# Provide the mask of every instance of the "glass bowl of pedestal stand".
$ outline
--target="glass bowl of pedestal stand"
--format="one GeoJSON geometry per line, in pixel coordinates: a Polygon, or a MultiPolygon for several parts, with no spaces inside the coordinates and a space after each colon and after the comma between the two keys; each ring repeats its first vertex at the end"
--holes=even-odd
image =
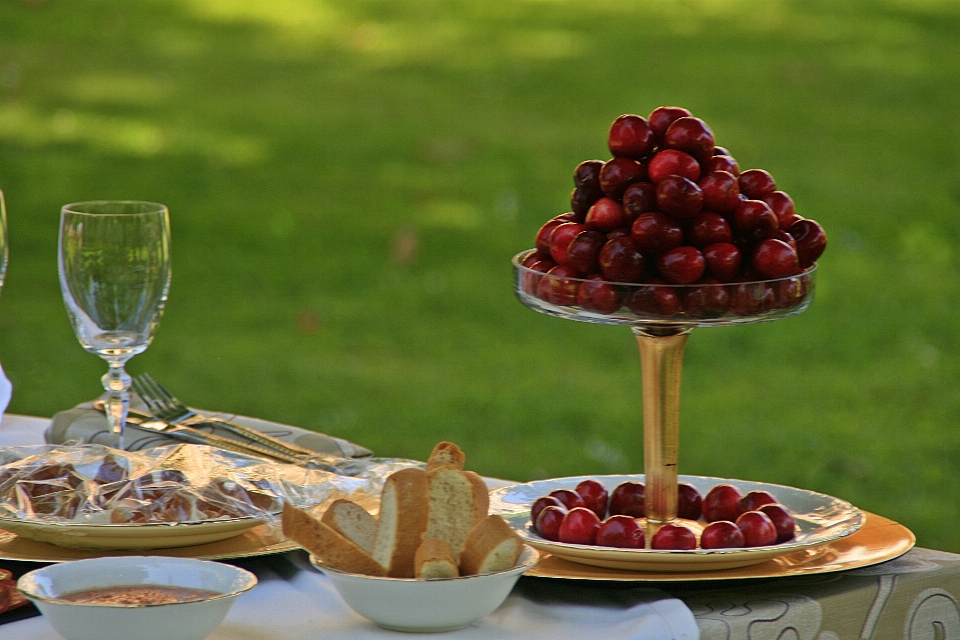
{"type": "MultiPolygon", "coordinates": [[[[630,327],[637,341],[641,359],[647,538],[661,525],[676,520],[678,492],[678,456],[680,395],[683,352],[688,336],[694,328],[738,325],[772,321],[794,316],[806,310],[814,298],[816,264],[794,276],[773,280],[719,284],[671,285],[665,284],[603,283],[613,290],[597,295],[598,281],[546,274],[526,267],[521,264],[536,251],[528,250],[514,256],[515,292],[521,302],[535,311],[561,318],[596,324],[622,325],[630,327]]],[[[705,570],[719,555],[698,551],[678,551],[674,553],[702,555],[705,570]]],[[[852,530],[862,518],[856,518],[852,530]]]]}

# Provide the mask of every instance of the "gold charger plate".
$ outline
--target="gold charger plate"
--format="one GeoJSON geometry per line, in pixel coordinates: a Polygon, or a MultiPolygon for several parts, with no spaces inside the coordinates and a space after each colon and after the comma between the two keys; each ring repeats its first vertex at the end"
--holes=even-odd
{"type": "Polygon", "coordinates": [[[638,581],[661,582],[712,581],[784,577],[836,572],[866,567],[897,558],[915,546],[915,536],[908,528],[892,520],[867,512],[862,512],[866,518],[864,525],[855,533],[822,546],[789,553],[758,564],[732,569],[682,573],[666,572],[642,572],[603,568],[576,563],[543,553],[539,564],[523,575],[527,576],[560,579],[601,581],[638,581]]]}
{"type": "Polygon", "coordinates": [[[560,488],[573,489],[584,479],[599,480],[611,493],[618,484],[628,481],[645,482],[644,474],[585,476],[547,479],[499,488],[490,493],[490,511],[504,517],[524,541],[542,551],[576,562],[599,567],[650,572],[698,572],[710,570],[723,570],[757,564],[782,555],[821,546],[852,534],[861,527],[864,519],[862,512],[846,501],[813,491],[769,483],[700,476],[679,476],[680,481],[692,483],[704,497],[711,488],[721,483],[734,484],[743,494],[755,490],[769,491],[790,510],[796,522],[797,528],[795,538],[776,545],[741,548],[678,550],[628,549],[556,542],[544,539],[533,530],[530,520],[530,507],[536,499],[560,488]]]}
{"type": "MultiPolygon", "coordinates": [[[[267,525],[260,525],[241,534],[217,541],[187,546],[151,549],[150,555],[204,559],[210,560],[243,558],[284,552],[301,548],[293,542],[286,540],[277,541],[269,532],[267,525]]],[[[0,559],[5,560],[36,562],[59,562],[107,556],[143,555],[145,549],[84,549],[64,547],[22,537],[11,531],[0,529],[0,559]]]]}

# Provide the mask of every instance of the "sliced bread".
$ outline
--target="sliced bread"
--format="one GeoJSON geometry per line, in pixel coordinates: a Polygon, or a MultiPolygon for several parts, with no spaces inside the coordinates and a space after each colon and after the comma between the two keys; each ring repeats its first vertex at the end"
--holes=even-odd
{"type": "Polygon", "coordinates": [[[483,519],[468,533],[459,563],[461,575],[473,575],[505,570],[514,567],[523,547],[523,541],[502,517],[494,514],[483,519]]]}
{"type": "Polygon", "coordinates": [[[387,478],[382,492],[379,519],[372,552],[373,559],[387,568],[387,575],[391,577],[413,577],[415,553],[422,541],[427,526],[428,508],[428,484],[427,473],[421,469],[410,468],[397,471],[387,478]]]}
{"type": "Polygon", "coordinates": [[[440,442],[434,448],[427,461],[426,469],[429,471],[443,465],[451,465],[458,469],[463,469],[465,461],[465,455],[462,451],[456,444],[449,442],[440,442]]]}
{"type": "Polygon", "coordinates": [[[444,540],[436,538],[429,538],[424,540],[418,548],[415,555],[415,577],[421,579],[453,578],[459,576],[459,571],[450,545],[444,540]]]}
{"type": "Polygon", "coordinates": [[[325,512],[321,520],[325,524],[361,548],[368,553],[372,553],[377,524],[377,520],[361,506],[349,500],[339,499],[332,502],[325,512]]]}
{"type": "Polygon", "coordinates": [[[448,541],[458,562],[465,539],[472,528],[487,515],[489,504],[489,497],[486,485],[480,476],[470,471],[463,471],[451,465],[442,465],[427,472],[429,479],[429,497],[428,522],[424,538],[438,538],[448,541]]]}
{"type": "Polygon", "coordinates": [[[326,524],[288,503],[284,503],[282,515],[282,526],[283,534],[331,566],[342,571],[377,576],[387,575],[387,568],[377,562],[363,549],[337,532],[326,524]]]}

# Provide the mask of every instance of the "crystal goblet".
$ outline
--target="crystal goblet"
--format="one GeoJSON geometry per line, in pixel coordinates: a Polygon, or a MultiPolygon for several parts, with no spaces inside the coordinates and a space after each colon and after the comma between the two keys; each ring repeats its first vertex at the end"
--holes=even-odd
{"type": "Polygon", "coordinates": [[[123,449],[123,433],[128,409],[131,378],[124,370],[125,363],[133,356],[144,351],[151,343],[166,303],[171,275],[169,215],[167,207],[161,204],[136,201],[93,201],[65,205],[61,212],[58,267],[62,294],[72,326],[81,346],[107,361],[109,370],[101,379],[106,392],[106,412],[113,445],[123,449]]]}
{"type": "Polygon", "coordinates": [[[528,250],[514,256],[515,292],[520,302],[540,313],[582,322],[630,326],[637,340],[641,361],[647,522],[655,526],[674,520],[677,516],[680,388],[683,353],[689,333],[696,327],[727,326],[773,321],[799,314],[809,307],[814,297],[816,264],[795,276],[763,281],[687,285],[616,283],[544,273],[523,265],[532,263],[537,250],[528,250]]]}

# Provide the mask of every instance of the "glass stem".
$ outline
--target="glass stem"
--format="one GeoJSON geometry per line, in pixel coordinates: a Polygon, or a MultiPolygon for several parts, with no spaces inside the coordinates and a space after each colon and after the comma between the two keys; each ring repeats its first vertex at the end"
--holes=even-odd
{"type": "Polygon", "coordinates": [[[638,344],[641,360],[644,445],[644,468],[646,484],[645,511],[648,522],[658,524],[672,521],[676,518],[678,494],[677,482],[678,466],[679,417],[682,361],[684,348],[691,329],[666,329],[662,331],[649,328],[633,327],[638,344]]]}
{"type": "Polygon", "coordinates": [[[105,412],[110,432],[115,436],[116,441],[115,448],[124,449],[124,428],[126,423],[129,406],[130,396],[128,390],[133,379],[124,371],[125,360],[111,360],[109,362],[109,371],[100,379],[107,393],[105,412]]]}

